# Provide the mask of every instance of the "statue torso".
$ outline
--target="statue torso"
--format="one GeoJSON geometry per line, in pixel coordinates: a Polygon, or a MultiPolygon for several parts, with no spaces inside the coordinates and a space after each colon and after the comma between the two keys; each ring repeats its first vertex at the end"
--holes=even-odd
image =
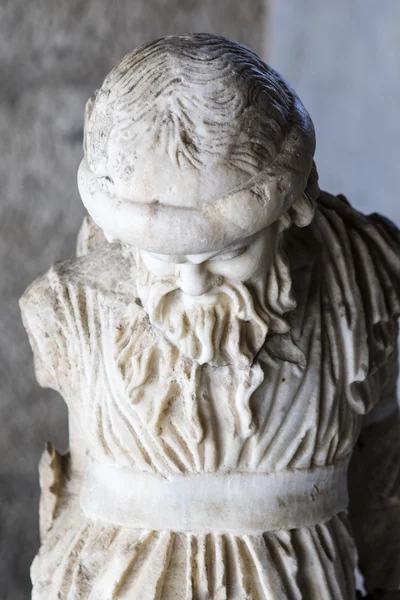
{"type": "MultiPolygon", "coordinates": [[[[240,372],[224,367],[199,366],[180,356],[164,335],[150,324],[147,316],[135,298],[134,265],[117,244],[104,245],[83,258],[56,266],[26,294],[25,317],[32,335],[42,342],[36,366],[39,382],[59,388],[82,431],[90,457],[136,472],[158,474],[165,477],[182,474],[223,473],[272,473],[304,470],[346,463],[357,439],[364,415],[376,405],[381,394],[382,372],[394,347],[393,318],[398,314],[400,303],[389,278],[393,277],[392,251],[386,230],[353,216],[356,212],[328,196],[309,229],[287,234],[287,253],[291,266],[297,307],[290,316],[291,335],[270,337],[256,360],[252,380],[243,383],[240,372]],[[43,313],[43,298],[48,306],[46,322],[38,315],[43,313]],[[40,311],[29,298],[42,297],[40,311]]],[[[262,569],[275,598],[301,598],[299,582],[288,592],[291,566],[301,569],[301,537],[311,535],[320,546],[319,563],[325,573],[332,572],[314,589],[328,598],[350,598],[352,545],[345,524],[339,516],[324,524],[298,531],[299,540],[283,539],[289,532],[265,534],[259,550],[251,541],[254,564],[263,559],[268,543],[276,558],[262,569]],[[349,595],[342,589],[329,589],[336,579],[337,560],[350,563],[345,579],[349,595]],[[349,542],[336,559],[334,538],[338,530],[349,542]],[[273,575],[278,560],[282,562],[279,578],[273,575]]],[[[188,557],[187,536],[176,536],[174,553],[188,557]]],[[[226,558],[235,577],[242,573],[240,565],[232,569],[232,558],[226,558]]],[[[213,544],[227,544],[223,536],[213,536],[213,544]]],[[[169,537],[158,545],[168,554],[169,537]]],[[[240,585],[225,574],[227,587],[240,585]]],[[[211,548],[204,547],[204,560],[210,560],[211,548]]],[[[259,597],[241,594],[225,598],[259,597]]]]}
{"type": "Polygon", "coordinates": [[[379,379],[375,374],[393,349],[390,334],[393,316],[387,314],[397,297],[387,298],[384,287],[388,269],[384,263],[376,267],[373,246],[354,250],[354,243],[365,243],[358,231],[350,231],[349,224],[333,208],[318,212],[312,227],[288,233],[287,252],[292,269],[294,294],[298,304],[290,316],[291,336],[272,336],[257,359],[264,376],[255,368],[249,381],[244,382],[241,372],[230,367],[199,366],[181,356],[173,345],[151,324],[135,297],[135,266],[117,244],[103,246],[81,259],[56,266],[46,276],[47,295],[52,305],[42,328],[48,327],[49,350],[47,354],[54,377],[72,412],[77,412],[90,453],[136,470],[163,474],[232,471],[272,472],[285,469],[304,469],[331,464],[347,459],[357,438],[363,417],[379,400],[379,379]],[[380,316],[382,320],[374,325],[371,320],[380,316]],[[385,310],[386,314],[374,315],[374,311],[385,310]]]}

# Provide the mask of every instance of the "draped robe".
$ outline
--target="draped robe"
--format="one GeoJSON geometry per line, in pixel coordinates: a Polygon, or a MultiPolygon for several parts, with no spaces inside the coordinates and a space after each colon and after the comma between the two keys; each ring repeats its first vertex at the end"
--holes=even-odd
{"type": "Polygon", "coordinates": [[[245,395],[236,393],[241,380],[232,368],[193,365],[149,323],[147,315],[136,299],[134,264],[117,243],[100,245],[84,257],[57,264],[28,288],[21,301],[24,322],[32,344],[38,381],[61,392],[70,411],[71,460],[64,468],[58,455],[42,463],[42,545],[32,567],[33,598],[176,600],[182,599],[345,600],[355,598],[354,569],[354,543],[345,511],[315,525],[257,533],[161,531],[132,528],[90,518],[80,509],[79,496],[85,454],[133,473],[155,473],[164,476],[215,473],[276,473],[347,464],[367,414],[388,415],[395,405],[397,317],[400,313],[400,275],[399,238],[396,228],[379,216],[362,216],[342,198],[321,194],[313,222],[305,229],[290,228],[284,235],[297,307],[288,315],[290,334],[269,336],[256,360],[263,373],[245,395]]]}

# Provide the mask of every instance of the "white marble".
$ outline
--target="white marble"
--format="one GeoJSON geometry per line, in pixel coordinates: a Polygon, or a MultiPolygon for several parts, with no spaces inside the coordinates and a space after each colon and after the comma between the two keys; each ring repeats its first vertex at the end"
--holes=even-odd
{"type": "Polygon", "coordinates": [[[118,0],[116,10],[110,0],[36,1],[15,0],[0,3],[0,61],[2,76],[0,99],[0,144],[4,150],[0,164],[1,195],[0,206],[0,352],[1,360],[0,421],[5,424],[0,435],[1,481],[0,507],[2,526],[0,541],[0,565],[1,597],[17,600],[27,600],[31,590],[29,567],[40,542],[36,515],[40,492],[37,477],[37,465],[45,440],[51,440],[59,450],[67,447],[67,411],[61,398],[55,391],[41,389],[35,382],[29,344],[19,316],[18,299],[29,283],[52,264],[73,254],[76,235],[85,213],[75,182],[77,168],[82,157],[83,114],[85,103],[93,90],[100,86],[105,75],[124,54],[143,42],[176,32],[203,31],[222,34],[249,45],[257,52],[262,52],[267,23],[263,0],[251,0],[250,4],[239,0],[203,0],[199,2],[179,0],[118,0]],[[24,438],[23,453],[18,442],[24,438]]]}
{"type": "Polygon", "coordinates": [[[364,217],[343,199],[319,191],[313,157],[316,138],[309,114],[288,84],[251,52],[226,39],[204,35],[180,35],[139,47],[117,65],[88,103],[85,118],[85,154],[78,173],[79,191],[89,212],[78,237],[78,258],[57,264],[30,286],[21,299],[22,316],[33,348],[37,381],[60,392],[68,405],[70,420],[70,453],[62,457],[49,445],[41,462],[41,548],[32,566],[33,598],[159,600],[211,598],[215,600],[275,599],[348,600],[355,598],[354,543],[347,513],[350,491],[351,517],[368,588],[396,589],[400,572],[396,554],[396,509],[368,530],[369,516],[397,506],[396,470],[380,467],[378,486],[364,457],[388,443],[387,424],[396,428],[397,318],[400,313],[400,233],[380,217],[364,217]],[[364,452],[353,453],[362,430],[364,452]],[[352,457],[352,485],[347,486],[347,470],[352,457]],[[369,504],[364,502],[362,490],[368,490],[369,504]],[[378,563],[370,549],[380,550],[378,563]]]}

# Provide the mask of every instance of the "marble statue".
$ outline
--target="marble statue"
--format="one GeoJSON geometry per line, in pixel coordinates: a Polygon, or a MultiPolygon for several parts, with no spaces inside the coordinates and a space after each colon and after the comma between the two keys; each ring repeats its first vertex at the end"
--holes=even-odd
{"type": "Polygon", "coordinates": [[[397,319],[400,314],[400,234],[394,225],[379,215],[362,216],[342,197],[320,192],[314,156],[315,136],[312,122],[300,99],[282,77],[246,48],[225,38],[203,34],[170,36],[142,46],[123,58],[88,102],[85,119],[84,156],[78,172],[79,191],[88,212],[78,238],[78,258],[58,263],[31,285],[21,299],[22,317],[32,345],[38,382],[61,393],[69,408],[70,452],[62,456],[49,443],[41,461],[40,550],[32,565],[33,599],[150,600],[349,600],[355,598],[355,542],[369,597],[391,597],[400,587],[400,450],[397,399],[397,319]]]}

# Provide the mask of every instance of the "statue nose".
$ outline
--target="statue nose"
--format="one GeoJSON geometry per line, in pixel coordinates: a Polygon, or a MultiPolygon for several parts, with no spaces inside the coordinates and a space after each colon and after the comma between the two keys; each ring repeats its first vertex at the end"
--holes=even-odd
{"type": "Polygon", "coordinates": [[[179,265],[178,282],[180,289],[186,294],[194,296],[199,296],[204,294],[212,287],[211,279],[207,270],[204,264],[186,263],[179,265]]]}

